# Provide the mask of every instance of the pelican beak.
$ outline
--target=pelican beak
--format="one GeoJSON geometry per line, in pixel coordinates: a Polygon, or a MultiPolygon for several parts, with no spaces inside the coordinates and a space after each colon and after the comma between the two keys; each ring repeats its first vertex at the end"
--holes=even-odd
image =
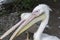
{"type": "Polygon", "coordinates": [[[28,29],[33,25],[39,21],[41,21],[45,19],[46,17],[46,15],[44,14],[42,15],[37,17],[30,22],[21,29],[19,31],[16,36],[16,37],[20,35],[22,33],[28,29]]]}

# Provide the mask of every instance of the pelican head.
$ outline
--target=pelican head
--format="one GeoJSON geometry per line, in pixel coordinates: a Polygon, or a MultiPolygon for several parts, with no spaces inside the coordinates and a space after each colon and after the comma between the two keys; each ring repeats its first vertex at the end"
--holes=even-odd
{"type": "Polygon", "coordinates": [[[32,12],[32,13],[37,15],[38,16],[43,13],[47,11],[52,11],[48,5],[44,4],[40,4],[34,8],[32,12]]]}

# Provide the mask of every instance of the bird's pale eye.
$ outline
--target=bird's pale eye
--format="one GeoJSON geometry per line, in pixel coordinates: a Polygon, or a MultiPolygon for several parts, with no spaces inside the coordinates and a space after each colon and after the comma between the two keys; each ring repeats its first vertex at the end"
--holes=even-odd
{"type": "Polygon", "coordinates": [[[37,12],[39,11],[34,11],[37,12]]]}
{"type": "Polygon", "coordinates": [[[38,10],[35,10],[35,12],[40,12],[39,8],[38,10]]]}

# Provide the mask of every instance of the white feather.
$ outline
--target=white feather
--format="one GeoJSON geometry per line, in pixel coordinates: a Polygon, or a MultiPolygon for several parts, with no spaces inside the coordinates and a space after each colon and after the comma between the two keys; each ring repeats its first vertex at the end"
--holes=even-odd
{"type": "Polygon", "coordinates": [[[43,33],[41,36],[41,40],[60,40],[60,39],[55,36],[53,36],[43,33]]]}

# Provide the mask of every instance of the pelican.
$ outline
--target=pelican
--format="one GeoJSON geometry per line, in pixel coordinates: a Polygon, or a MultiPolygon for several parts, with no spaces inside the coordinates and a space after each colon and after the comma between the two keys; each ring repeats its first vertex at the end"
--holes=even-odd
{"type": "MultiPolygon", "coordinates": [[[[35,7],[31,13],[31,14],[26,14],[25,17],[27,17],[27,19],[23,21],[23,23],[19,25],[19,27],[17,29],[13,34],[9,40],[13,40],[14,37],[16,37],[32,26],[30,27],[39,21],[41,21],[41,23],[40,26],[38,27],[38,30],[36,32],[35,31],[33,36],[34,40],[49,40],[48,36],[51,37],[51,36],[48,35],[48,36],[46,36],[47,34],[42,34],[47,24],[48,24],[48,20],[49,20],[49,11],[51,11],[51,9],[49,8],[49,6],[46,5],[46,4],[39,4],[38,6],[35,7]],[[45,35],[44,37],[43,35],[45,35]],[[29,15],[27,16],[27,15],[29,15]],[[47,37],[47,38],[46,38],[47,37]]],[[[53,36],[54,38],[50,38],[50,40],[54,39],[53,40],[60,40],[59,38],[57,38],[57,37],[53,36]]],[[[23,16],[24,14],[23,15],[21,15],[21,18],[24,18],[25,19],[23,16]]],[[[0,39],[5,37],[0,37],[0,39]]],[[[4,36],[4,35],[3,36],[4,36]]]]}
{"type": "MultiPolygon", "coordinates": [[[[41,18],[45,17],[46,18],[42,19],[42,21],[38,29],[34,34],[33,36],[34,40],[60,40],[58,37],[49,35],[47,34],[43,34],[43,32],[45,28],[48,23],[49,17],[49,11],[51,11],[51,9],[49,8],[50,7],[45,4],[41,4],[37,6],[36,6],[33,11],[32,13],[36,15],[37,16],[42,15],[40,14],[44,14],[46,15],[39,18],[41,18]]],[[[25,26],[24,25],[24,29],[23,27],[18,34],[17,35],[17,36],[27,29],[29,28],[26,28],[30,26],[35,23],[32,23],[38,20],[36,20],[34,21],[33,19],[32,22],[31,22],[25,26]]]]}
{"type": "MultiPolygon", "coordinates": [[[[23,25],[20,25],[20,26],[13,34],[10,39],[10,40],[14,40],[12,39],[16,36],[20,29],[21,29],[31,21],[35,18],[42,14],[43,13],[40,13],[41,10],[39,10],[39,13],[35,10],[35,9],[34,7],[34,11],[33,11],[31,16],[29,16],[29,18],[25,21],[21,24],[23,25]],[[37,12],[38,14],[36,14],[37,12]]],[[[43,4],[42,4],[42,5],[46,6],[43,4]]],[[[41,5],[41,4],[40,3],[40,5],[41,5]]],[[[37,7],[38,7],[38,6],[37,5],[37,7]]],[[[42,10],[42,11],[43,11],[44,10],[42,10]]]]}

